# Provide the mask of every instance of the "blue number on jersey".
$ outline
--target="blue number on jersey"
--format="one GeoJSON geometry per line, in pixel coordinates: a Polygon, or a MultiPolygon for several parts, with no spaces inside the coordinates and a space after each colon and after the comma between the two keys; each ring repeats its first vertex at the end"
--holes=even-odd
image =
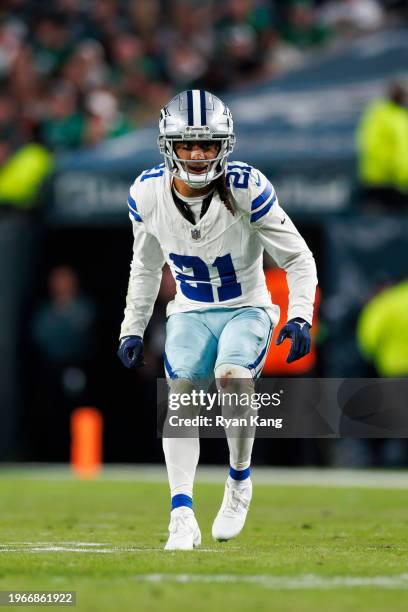
{"type": "Polygon", "coordinates": [[[147,170],[143,172],[141,178],[141,182],[142,182],[147,179],[162,176],[164,173],[164,163],[162,163],[149,170],[147,170]]]}
{"type": "Polygon", "coordinates": [[[252,166],[245,166],[238,164],[229,164],[227,168],[226,181],[229,188],[232,180],[233,187],[240,188],[248,189],[249,178],[252,170],[252,166]]]}
{"type": "Polygon", "coordinates": [[[176,280],[180,280],[180,286],[181,290],[186,297],[195,301],[210,302],[214,302],[210,280],[209,271],[204,261],[197,256],[187,256],[170,253],[169,256],[179,270],[176,275],[176,280]],[[183,268],[190,268],[192,271],[192,277],[182,272],[183,268]],[[197,286],[193,286],[188,283],[195,283],[197,286]]]}
{"type": "MultiPolygon", "coordinates": [[[[170,253],[169,257],[180,271],[176,273],[176,280],[180,280],[180,287],[183,294],[188,298],[196,301],[207,302],[214,302],[212,287],[210,283],[210,276],[208,268],[204,261],[197,256],[187,256],[170,253]],[[188,275],[182,272],[186,268],[192,269],[192,275],[188,275]],[[196,286],[189,284],[193,282],[196,286]]],[[[217,288],[218,297],[220,302],[226,301],[240,296],[242,293],[241,285],[238,283],[231,256],[232,255],[228,254],[221,257],[217,257],[212,265],[217,268],[221,282],[221,286],[217,288]]]]}
{"type": "Polygon", "coordinates": [[[241,285],[237,281],[236,275],[231,256],[232,255],[228,254],[221,257],[216,258],[212,265],[218,269],[219,274],[221,281],[221,286],[217,289],[219,301],[224,301],[239,297],[242,293],[241,285]]]}

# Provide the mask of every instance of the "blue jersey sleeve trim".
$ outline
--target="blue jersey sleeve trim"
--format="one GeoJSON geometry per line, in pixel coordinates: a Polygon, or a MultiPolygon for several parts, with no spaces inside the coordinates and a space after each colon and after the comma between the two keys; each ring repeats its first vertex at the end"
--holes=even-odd
{"type": "Polygon", "coordinates": [[[256,221],[263,217],[271,208],[275,202],[276,200],[276,195],[274,195],[274,196],[270,202],[265,206],[256,212],[252,214],[251,213],[250,221],[251,223],[256,221]]]}
{"type": "Polygon", "coordinates": [[[251,208],[252,211],[259,207],[262,204],[268,199],[272,192],[273,188],[270,182],[268,181],[264,190],[259,196],[252,201],[251,208]]]}
{"type": "Polygon", "coordinates": [[[142,222],[142,218],[135,212],[134,211],[130,206],[128,206],[129,210],[129,212],[133,217],[136,221],[141,222],[142,222]]]}
{"type": "Polygon", "coordinates": [[[138,212],[137,206],[135,201],[129,193],[127,202],[128,202],[129,207],[133,209],[135,211],[133,212],[138,212]]]}
{"type": "Polygon", "coordinates": [[[141,222],[142,222],[142,218],[140,216],[138,212],[137,206],[135,201],[129,193],[127,202],[130,214],[133,216],[136,221],[141,222]]]}

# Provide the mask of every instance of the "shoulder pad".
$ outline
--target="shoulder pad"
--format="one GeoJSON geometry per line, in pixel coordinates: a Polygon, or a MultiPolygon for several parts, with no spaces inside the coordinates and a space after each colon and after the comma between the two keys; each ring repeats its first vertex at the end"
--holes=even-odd
{"type": "Polygon", "coordinates": [[[248,215],[252,224],[262,218],[272,207],[278,201],[273,186],[264,174],[258,170],[248,165],[241,162],[231,162],[227,166],[226,180],[238,209],[248,215]]]}
{"type": "Polygon", "coordinates": [[[153,206],[156,200],[156,192],[158,185],[158,179],[164,176],[164,162],[151,169],[143,171],[135,180],[130,189],[127,200],[129,215],[132,220],[138,222],[143,222],[153,209],[153,206]]]}

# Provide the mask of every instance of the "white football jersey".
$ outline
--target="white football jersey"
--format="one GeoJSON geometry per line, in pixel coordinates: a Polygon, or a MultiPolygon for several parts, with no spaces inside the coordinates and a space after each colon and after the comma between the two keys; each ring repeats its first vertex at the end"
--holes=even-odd
{"type": "Polygon", "coordinates": [[[301,317],[311,324],[317,279],[314,259],[305,242],[288,216],[279,205],[273,186],[261,172],[243,162],[228,162],[226,177],[231,192],[234,215],[226,208],[215,190],[208,210],[194,226],[183,216],[174,203],[171,186],[172,177],[162,164],[144,172],[133,182],[128,199],[129,213],[133,225],[134,245],[125,313],[120,336],[137,335],[142,336],[150,318],[160,285],[162,266],[167,262],[176,281],[177,289],[175,298],[168,305],[166,314],[215,308],[260,307],[266,309],[274,325],[279,321],[279,309],[272,301],[266,285],[263,269],[263,250],[267,250],[278,266],[286,270],[289,289],[289,307],[288,318],[301,317]]]}

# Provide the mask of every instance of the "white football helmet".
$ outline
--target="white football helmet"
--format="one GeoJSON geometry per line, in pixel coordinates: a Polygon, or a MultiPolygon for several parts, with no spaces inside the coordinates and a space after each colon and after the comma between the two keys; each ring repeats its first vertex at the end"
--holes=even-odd
{"type": "MultiPolygon", "coordinates": [[[[171,174],[194,188],[202,188],[220,176],[225,170],[228,156],[232,151],[236,140],[233,131],[233,123],[231,114],[227,106],[218,98],[212,94],[203,90],[187,90],[176,95],[161,111],[159,126],[158,146],[160,151],[164,156],[166,166],[171,174]],[[177,157],[174,145],[178,141],[216,141],[220,146],[219,151],[216,157],[205,161],[207,168],[206,172],[199,174],[189,171],[185,161],[177,157]]],[[[193,163],[203,164],[203,160],[189,160],[189,165],[193,163]]]]}

